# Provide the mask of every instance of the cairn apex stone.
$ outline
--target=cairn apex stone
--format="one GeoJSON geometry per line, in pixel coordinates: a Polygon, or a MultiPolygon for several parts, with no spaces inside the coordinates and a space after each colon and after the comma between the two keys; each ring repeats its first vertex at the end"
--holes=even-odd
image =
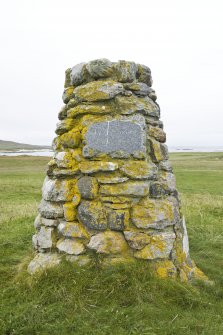
{"type": "Polygon", "coordinates": [[[168,157],[168,150],[165,144],[166,136],[160,116],[160,106],[156,103],[157,95],[152,86],[151,69],[145,65],[123,60],[115,62],[103,58],[76,65],[66,70],[63,97],[64,104],[59,113],[59,122],[56,128],[57,137],[53,140],[54,158],[49,162],[42,190],[42,198],[34,225],[36,231],[32,240],[36,255],[28,269],[30,273],[58,264],[62,257],[81,266],[89,264],[95,253],[99,254],[103,265],[114,265],[120,263],[134,263],[140,260],[150,263],[155,274],[161,278],[171,278],[191,282],[195,279],[202,279],[205,283],[209,280],[190,258],[188,235],[185,222],[180,209],[180,198],[176,188],[176,179],[168,157]]]}

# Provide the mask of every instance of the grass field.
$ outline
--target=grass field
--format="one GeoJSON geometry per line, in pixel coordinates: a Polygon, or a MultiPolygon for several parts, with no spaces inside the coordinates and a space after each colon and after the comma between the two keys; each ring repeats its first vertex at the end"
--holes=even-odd
{"type": "Polygon", "coordinates": [[[41,196],[41,187],[48,157],[0,157],[0,270],[1,274],[0,283],[1,288],[0,299],[0,335],[66,335],[71,334],[80,335],[137,335],[209,334],[214,335],[223,334],[223,153],[178,153],[170,155],[177,179],[178,189],[181,194],[183,210],[187,223],[190,242],[191,255],[201,269],[216,283],[212,286],[204,286],[202,283],[192,286],[169,280],[158,280],[153,278],[144,262],[140,262],[136,265],[122,267],[102,269],[96,265],[90,268],[78,268],[68,263],[63,263],[59,267],[32,277],[27,274],[26,267],[33,254],[31,243],[31,237],[34,231],[33,222],[41,196]]]}

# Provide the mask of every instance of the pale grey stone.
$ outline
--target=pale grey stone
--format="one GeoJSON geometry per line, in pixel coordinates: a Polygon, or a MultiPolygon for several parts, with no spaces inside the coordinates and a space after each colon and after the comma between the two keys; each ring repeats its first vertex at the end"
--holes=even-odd
{"type": "Polygon", "coordinates": [[[83,243],[77,240],[71,239],[62,238],[57,242],[56,246],[59,251],[59,252],[63,252],[72,255],[77,255],[82,254],[86,251],[85,247],[83,243]]]}
{"type": "Polygon", "coordinates": [[[120,83],[115,82],[111,80],[106,80],[108,81],[96,81],[88,83],[84,85],[79,86],[74,89],[74,93],[75,99],[76,99],[80,102],[93,102],[106,100],[113,99],[116,95],[124,93],[124,89],[122,84],[120,83]]]}
{"type": "Polygon", "coordinates": [[[146,96],[153,91],[155,91],[151,89],[151,88],[144,83],[138,82],[134,82],[132,83],[128,83],[124,84],[124,87],[128,90],[132,91],[135,94],[139,96],[146,96]]]}
{"type": "Polygon", "coordinates": [[[78,188],[81,195],[81,198],[86,199],[93,199],[97,196],[98,190],[98,185],[97,180],[95,177],[85,176],[79,179],[77,183],[78,188]]]}
{"type": "Polygon", "coordinates": [[[83,200],[78,207],[78,220],[85,226],[90,229],[103,230],[107,229],[107,214],[101,202],[97,201],[89,201],[83,200]]]}
{"type": "Polygon", "coordinates": [[[103,59],[99,59],[91,61],[86,64],[86,68],[89,73],[93,78],[97,79],[101,78],[105,78],[111,76],[112,72],[112,61],[111,63],[108,59],[102,58],[103,59]]]}
{"type": "Polygon", "coordinates": [[[189,242],[188,235],[187,231],[186,224],[184,216],[183,216],[182,220],[183,234],[183,252],[185,253],[188,258],[189,255],[189,242]]]}
{"type": "Polygon", "coordinates": [[[112,196],[119,196],[117,195],[124,196],[129,196],[138,197],[143,196],[141,197],[148,195],[149,191],[149,182],[145,181],[127,181],[127,182],[120,184],[115,184],[111,187],[110,185],[101,185],[100,189],[100,193],[103,195],[112,196]]]}
{"type": "Polygon", "coordinates": [[[122,233],[109,231],[99,233],[91,237],[90,241],[87,246],[90,249],[94,250],[98,253],[107,254],[120,254],[126,251],[128,247],[126,242],[122,233]]]}
{"type": "Polygon", "coordinates": [[[35,219],[34,224],[35,229],[39,230],[41,226],[41,216],[42,215],[38,214],[35,219]]]}
{"type": "Polygon", "coordinates": [[[77,86],[83,83],[84,79],[84,75],[85,63],[81,63],[76,65],[71,69],[70,77],[72,85],[77,86]]]}
{"type": "Polygon", "coordinates": [[[144,232],[130,231],[124,231],[124,235],[130,247],[134,249],[140,250],[146,246],[146,245],[150,243],[151,239],[151,237],[145,233],[144,232]]]}
{"type": "Polygon", "coordinates": [[[114,171],[118,169],[118,163],[114,162],[93,161],[92,161],[88,162],[83,162],[79,163],[79,168],[82,173],[84,173],[89,174],[97,172],[105,172],[114,171]]]}
{"type": "Polygon", "coordinates": [[[115,68],[117,76],[118,81],[121,82],[131,82],[135,80],[136,76],[137,69],[137,65],[133,62],[129,62],[122,60],[118,61],[119,62],[115,64],[115,68]]]}
{"type": "Polygon", "coordinates": [[[33,260],[29,263],[28,270],[29,273],[32,274],[38,271],[44,270],[51,267],[58,265],[60,263],[61,259],[58,254],[54,253],[38,253],[33,260]]]}
{"type": "Polygon", "coordinates": [[[101,176],[97,177],[98,182],[102,184],[111,184],[122,183],[128,180],[130,178],[126,177],[122,177],[109,175],[110,176],[101,176]]]}
{"type": "Polygon", "coordinates": [[[139,64],[137,64],[137,68],[138,68],[136,76],[139,82],[142,82],[146,84],[150,87],[152,86],[152,80],[150,67],[149,69],[147,66],[139,64]]]}
{"type": "Polygon", "coordinates": [[[36,245],[37,248],[44,249],[48,249],[53,247],[53,233],[54,229],[52,228],[41,226],[41,227],[33,241],[36,245]]]}
{"type": "Polygon", "coordinates": [[[57,218],[62,218],[64,213],[63,214],[63,209],[62,204],[60,204],[53,202],[46,201],[43,199],[42,199],[39,207],[39,211],[41,215],[42,216],[46,218],[52,219],[57,218]]]}
{"type": "Polygon", "coordinates": [[[88,238],[89,236],[89,235],[86,230],[80,223],[75,221],[71,222],[61,221],[59,225],[58,226],[58,232],[65,237],[72,238],[70,237],[77,238],[88,238]]]}
{"type": "Polygon", "coordinates": [[[171,171],[173,170],[171,165],[169,161],[168,160],[164,160],[160,162],[159,165],[159,169],[162,170],[169,172],[173,172],[171,171]]]}
{"type": "Polygon", "coordinates": [[[175,240],[175,234],[171,232],[164,232],[159,234],[151,236],[151,242],[144,247],[143,249],[139,250],[134,253],[134,257],[142,259],[152,260],[154,259],[158,259],[169,258],[169,256],[173,248],[173,244],[175,240]]]}
{"type": "Polygon", "coordinates": [[[91,149],[99,151],[105,153],[110,153],[118,151],[121,151],[129,153],[133,153],[136,151],[144,151],[145,149],[143,141],[143,132],[142,127],[138,124],[134,123],[130,121],[118,121],[115,120],[113,121],[97,122],[90,126],[85,136],[87,142],[87,146],[91,149]]]}
{"type": "Polygon", "coordinates": [[[43,184],[42,191],[42,195],[43,199],[47,201],[60,202],[71,201],[73,196],[73,192],[71,190],[73,186],[74,188],[75,181],[73,180],[66,180],[50,179],[47,175],[46,177],[43,184]]]}
{"type": "Polygon", "coordinates": [[[58,225],[59,221],[56,219],[51,219],[41,218],[41,221],[42,225],[50,227],[56,227],[58,225]]]}

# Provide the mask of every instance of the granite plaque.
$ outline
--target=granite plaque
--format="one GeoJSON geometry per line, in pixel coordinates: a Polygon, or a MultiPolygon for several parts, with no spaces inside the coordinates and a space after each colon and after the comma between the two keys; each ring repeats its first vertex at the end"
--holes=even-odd
{"type": "Polygon", "coordinates": [[[143,142],[143,131],[142,127],[138,124],[130,121],[125,121],[113,120],[115,121],[98,122],[90,126],[85,136],[87,144],[87,148],[93,149],[93,150],[105,153],[120,152],[125,152],[129,154],[133,154],[136,152],[140,152],[145,150],[143,142]]]}

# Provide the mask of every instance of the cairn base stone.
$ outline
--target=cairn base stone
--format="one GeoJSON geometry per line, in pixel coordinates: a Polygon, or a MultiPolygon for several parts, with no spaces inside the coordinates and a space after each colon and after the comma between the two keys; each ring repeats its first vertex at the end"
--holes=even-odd
{"type": "Polygon", "coordinates": [[[162,278],[169,277],[187,281],[197,278],[207,281],[207,277],[199,270],[190,258],[188,238],[185,221],[181,214],[179,197],[176,188],[176,180],[171,166],[168,160],[168,150],[165,144],[166,136],[160,116],[160,109],[155,91],[151,88],[152,84],[151,70],[147,67],[133,62],[121,61],[114,63],[106,59],[100,59],[85,63],[81,63],[66,71],[63,97],[64,105],[59,113],[59,122],[56,129],[57,136],[53,141],[54,157],[48,164],[47,174],[42,189],[42,200],[39,207],[39,213],[35,221],[36,234],[32,238],[37,254],[28,267],[30,273],[58,264],[62,257],[81,266],[89,264],[94,254],[98,254],[105,265],[141,261],[150,262],[155,273],[162,278]]]}

